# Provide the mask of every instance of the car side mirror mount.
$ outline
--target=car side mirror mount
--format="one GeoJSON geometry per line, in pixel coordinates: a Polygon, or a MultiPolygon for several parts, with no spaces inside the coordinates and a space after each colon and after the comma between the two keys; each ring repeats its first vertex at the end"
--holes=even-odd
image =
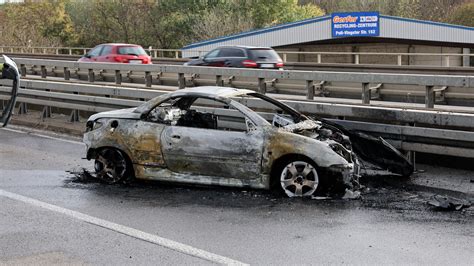
{"type": "Polygon", "coordinates": [[[246,127],[247,131],[246,132],[247,134],[255,130],[256,130],[256,126],[251,120],[246,117],[245,120],[246,127]]]}

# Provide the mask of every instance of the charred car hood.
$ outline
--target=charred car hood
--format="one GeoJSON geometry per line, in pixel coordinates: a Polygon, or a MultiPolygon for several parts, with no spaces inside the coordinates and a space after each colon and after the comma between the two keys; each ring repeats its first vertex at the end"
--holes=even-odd
{"type": "Polygon", "coordinates": [[[140,113],[138,113],[134,112],[136,108],[129,108],[127,109],[122,109],[98,113],[91,116],[90,115],[89,121],[94,121],[101,118],[115,118],[132,119],[136,119],[136,120],[140,119],[140,113]]]}
{"type": "Polygon", "coordinates": [[[361,169],[374,173],[385,174],[389,173],[406,177],[410,176],[414,171],[414,166],[404,155],[381,137],[375,137],[359,131],[349,130],[339,124],[324,119],[318,120],[309,119],[299,123],[286,126],[282,128],[283,130],[328,142],[333,141],[337,142],[349,149],[357,156],[361,169]]]}

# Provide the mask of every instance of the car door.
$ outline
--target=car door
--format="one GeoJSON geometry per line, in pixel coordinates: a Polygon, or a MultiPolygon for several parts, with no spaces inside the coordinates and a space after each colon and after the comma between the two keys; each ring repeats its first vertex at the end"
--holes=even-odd
{"type": "Polygon", "coordinates": [[[228,47],[226,48],[222,48],[219,54],[218,53],[219,62],[220,66],[229,67],[238,67],[240,66],[240,62],[246,59],[244,50],[239,48],[232,48],[228,47]]]}
{"type": "Polygon", "coordinates": [[[220,67],[224,66],[222,59],[219,55],[221,51],[221,49],[215,49],[204,56],[203,61],[203,65],[206,66],[220,67]]]}
{"type": "MultiPolygon", "coordinates": [[[[204,128],[185,126],[180,125],[179,121],[174,125],[172,124],[165,127],[161,135],[162,151],[166,165],[172,172],[212,176],[225,177],[250,180],[260,178],[262,154],[264,141],[263,133],[260,129],[246,130],[245,125],[246,121],[244,117],[235,117],[224,120],[224,116],[220,114],[217,118],[217,128],[204,128]],[[237,119],[243,120],[243,126],[240,130],[235,128],[231,130],[226,124],[236,123],[237,119]]],[[[228,109],[213,109],[218,111],[233,112],[228,109]]]]}
{"type": "Polygon", "coordinates": [[[93,62],[97,61],[98,57],[99,57],[103,47],[103,45],[101,45],[94,48],[85,55],[84,60],[86,62],[93,62]]]}
{"type": "Polygon", "coordinates": [[[161,138],[162,150],[166,164],[170,170],[179,173],[185,173],[212,176],[219,176],[242,179],[254,179],[258,178],[261,170],[261,165],[263,142],[263,134],[259,131],[242,132],[224,131],[212,129],[192,128],[176,126],[167,126],[163,131],[161,138]]]}
{"type": "Polygon", "coordinates": [[[114,62],[112,54],[113,46],[109,45],[104,45],[100,52],[100,54],[96,57],[96,61],[99,62],[114,62]]]}

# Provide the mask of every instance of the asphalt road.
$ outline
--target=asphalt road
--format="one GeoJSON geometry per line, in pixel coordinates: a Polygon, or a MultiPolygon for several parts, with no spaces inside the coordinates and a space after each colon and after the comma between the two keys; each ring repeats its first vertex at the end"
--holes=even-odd
{"type": "Polygon", "coordinates": [[[472,207],[464,212],[434,212],[425,202],[432,195],[428,192],[414,191],[381,181],[370,183],[369,190],[362,200],[300,200],[280,198],[263,191],[184,186],[138,182],[128,186],[103,184],[83,174],[81,168],[92,168],[92,163],[81,159],[84,155],[84,146],[77,141],[52,138],[2,129],[0,133],[0,264],[48,264],[53,263],[76,264],[208,264],[222,263],[283,264],[427,264],[474,265],[473,241],[474,237],[474,214],[472,207]]]}

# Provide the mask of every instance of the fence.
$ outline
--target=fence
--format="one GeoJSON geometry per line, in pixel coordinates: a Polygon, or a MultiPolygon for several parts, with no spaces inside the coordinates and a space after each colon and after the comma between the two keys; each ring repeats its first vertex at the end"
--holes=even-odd
{"type": "MultiPolygon", "coordinates": [[[[267,84],[283,81],[299,82],[304,85],[305,96],[299,98],[293,95],[284,94],[278,95],[285,103],[305,113],[321,116],[344,119],[341,123],[348,127],[383,136],[398,148],[405,150],[474,158],[474,112],[447,111],[434,108],[434,100],[437,92],[434,87],[455,87],[467,89],[474,87],[474,76],[414,75],[300,71],[245,69],[210,68],[179,66],[82,63],[51,60],[17,59],[22,75],[26,76],[27,72],[38,71],[38,76],[28,76],[21,81],[22,89],[18,98],[20,105],[19,113],[28,111],[26,104],[45,106],[43,110],[43,117],[48,117],[51,113],[51,107],[71,109],[71,121],[77,121],[79,111],[96,112],[137,106],[145,100],[167,92],[162,88],[171,89],[185,88],[189,84],[185,80],[200,75],[212,76],[215,85],[223,85],[224,81],[245,78],[254,80],[257,85],[256,89],[262,93],[267,93],[267,84]],[[425,108],[421,108],[410,105],[402,106],[370,106],[371,93],[383,90],[383,84],[412,85],[424,87],[425,108]],[[358,104],[314,101],[315,91],[324,86],[325,82],[349,82],[359,84],[359,94],[361,99],[358,104]],[[122,73],[141,73],[143,84],[140,88],[130,88],[122,87],[122,73]],[[171,75],[177,82],[177,88],[153,85],[153,80],[166,74],[171,75]],[[97,84],[95,76],[105,72],[113,75],[114,83],[105,83],[97,84]],[[71,81],[71,75],[74,72],[87,74],[88,82],[71,81]],[[58,72],[63,75],[57,77],[48,77],[58,72]],[[375,86],[369,84],[381,84],[375,86]]],[[[7,99],[8,88],[0,86],[0,99],[7,99]]],[[[256,99],[248,102],[249,107],[260,108],[260,102],[256,99]]],[[[5,85],[9,81],[1,81],[5,85]]]]}
{"type": "MultiPolygon", "coordinates": [[[[387,62],[383,64],[403,66],[403,56],[412,56],[427,57],[438,56],[443,59],[443,65],[446,67],[450,67],[451,59],[456,58],[467,58],[468,62],[474,55],[474,54],[439,53],[387,53],[365,52],[318,52],[292,51],[276,50],[281,56],[283,61],[286,62],[289,55],[309,55],[316,56],[316,61],[311,63],[321,64],[326,62],[322,59],[326,56],[335,56],[348,55],[353,57],[352,64],[358,65],[361,61],[361,57],[386,56],[393,58],[393,63],[387,62]]],[[[75,47],[36,47],[14,46],[0,46],[0,53],[23,53],[38,54],[73,55],[83,55],[93,48],[75,47]]],[[[150,47],[146,50],[152,58],[174,58],[176,59],[183,58],[183,50],[177,49],[154,49],[150,47]]],[[[193,53],[197,53],[200,57],[210,51],[204,50],[200,51],[193,51],[193,53]]]]}
{"type": "Polygon", "coordinates": [[[181,66],[171,65],[142,65],[99,63],[84,63],[54,60],[24,59],[15,59],[24,78],[29,73],[36,74],[42,78],[47,78],[49,74],[55,76],[61,76],[65,80],[70,80],[74,74],[76,78],[86,74],[88,82],[96,82],[97,78],[104,80],[112,77],[114,84],[121,84],[125,74],[128,79],[134,79],[144,83],[145,87],[150,87],[154,84],[163,84],[167,81],[174,80],[180,89],[190,85],[205,85],[211,79],[212,85],[222,85],[239,87],[250,87],[255,86],[259,92],[266,93],[268,87],[273,93],[284,92],[291,94],[304,94],[309,101],[316,96],[324,96],[330,93],[354,93],[358,94],[363,104],[368,104],[374,99],[380,99],[381,95],[399,94],[423,97],[426,108],[434,108],[436,100],[449,98],[474,99],[474,76],[434,75],[375,73],[359,73],[316,71],[272,70],[225,68],[181,66]],[[344,87],[339,83],[351,84],[358,87],[344,87]],[[390,85],[401,87],[397,91],[390,85]],[[201,78],[204,82],[198,82],[201,78]]]}
{"type": "MultiPolygon", "coordinates": [[[[421,110],[401,108],[391,108],[366,105],[358,105],[327,103],[308,101],[281,100],[285,103],[305,113],[321,116],[345,119],[337,121],[347,127],[382,136],[398,148],[403,150],[474,158],[474,134],[473,113],[446,112],[437,110],[421,110]],[[423,125],[417,128],[413,125],[423,125]]],[[[146,100],[168,92],[160,90],[139,89],[89,84],[77,84],[32,80],[23,80],[18,100],[20,104],[20,113],[27,111],[26,104],[44,106],[43,112],[43,118],[50,116],[52,107],[71,109],[71,121],[77,121],[79,111],[98,112],[122,108],[134,107],[146,100]]],[[[259,99],[248,100],[247,105],[252,108],[259,109],[264,108],[259,99]]],[[[0,99],[7,99],[8,87],[0,86],[0,99]]],[[[2,80],[0,84],[7,85],[9,81],[2,80]]]]}

